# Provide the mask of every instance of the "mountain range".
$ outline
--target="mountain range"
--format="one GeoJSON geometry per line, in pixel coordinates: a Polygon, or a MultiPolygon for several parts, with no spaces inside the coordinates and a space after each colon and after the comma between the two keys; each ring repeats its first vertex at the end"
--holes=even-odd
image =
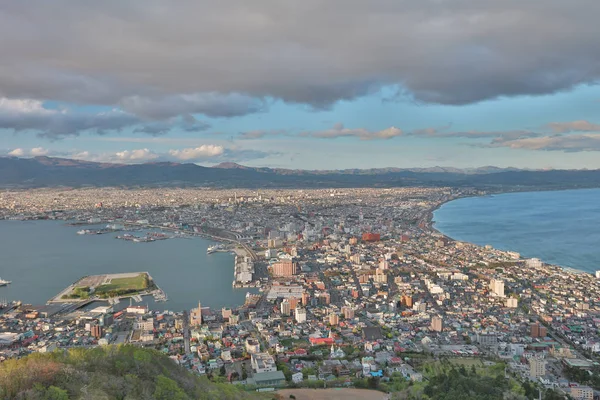
{"type": "Polygon", "coordinates": [[[485,189],[500,188],[508,190],[600,187],[600,170],[528,170],[513,168],[501,168],[490,166],[471,169],[463,169],[442,167],[424,168],[388,168],[325,170],[309,170],[249,167],[233,163],[223,163],[210,167],[187,163],[160,162],[139,164],[100,163],[78,160],[42,156],[33,158],[0,157],[0,187],[8,188],[45,187],[67,186],[71,187],[92,186],[102,187],[111,186],[180,186],[271,188],[367,187],[435,186],[472,187],[485,189]]]}

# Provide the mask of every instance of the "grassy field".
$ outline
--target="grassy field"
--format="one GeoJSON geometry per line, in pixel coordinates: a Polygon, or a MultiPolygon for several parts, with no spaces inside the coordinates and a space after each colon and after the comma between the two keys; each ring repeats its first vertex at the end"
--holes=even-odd
{"type": "Polygon", "coordinates": [[[142,291],[148,288],[148,280],[146,274],[142,273],[135,277],[122,278],[118,278],[112,279],[109,284],[101,285],[96,288],[96,293],[105,293],[113,291],[142,291]]]}

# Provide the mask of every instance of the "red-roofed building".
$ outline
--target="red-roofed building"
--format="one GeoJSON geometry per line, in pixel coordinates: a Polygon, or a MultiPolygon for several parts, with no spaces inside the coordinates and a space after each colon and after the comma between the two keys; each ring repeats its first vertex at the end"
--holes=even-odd
{"type": "Polygon", "coordinates": [[[310,338],[310,343],[313,345],[330,345],[334,344],[334,339],[332,338],[310,338]]]}

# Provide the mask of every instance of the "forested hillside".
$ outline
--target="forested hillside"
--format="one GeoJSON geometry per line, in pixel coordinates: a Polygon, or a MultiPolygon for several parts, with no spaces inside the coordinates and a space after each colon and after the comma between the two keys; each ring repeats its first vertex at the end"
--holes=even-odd
{"type": "Polygon", "coordinates": [[[234,385],[209,382],[206,378],[194,375],[157,351],[130,346],[107,346],[91,349],[74,349],[44,354],[33,354],[18,360],[8,360],[0,364],[0,399],[64,400],[69,399],[120,399],[124,400],[143,399],[177,400],[194,399],[243,399],[266,398],[254,393],[246,393],[234,385]]]}

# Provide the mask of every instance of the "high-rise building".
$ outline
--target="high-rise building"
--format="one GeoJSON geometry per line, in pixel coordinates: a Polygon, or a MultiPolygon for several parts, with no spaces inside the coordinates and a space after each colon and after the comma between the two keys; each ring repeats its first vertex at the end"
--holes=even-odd
{"type": "Polygon", "coordinates": [[[281,314],[285,316],[289,316],[291,312],[291,307],[290,302],[286,299],[281,303],[280,308],[281,314]]]}
{"type": "Polygon", "coordinates": [[[297,308],[299,302],[297,298],[293,296],[288,299],[290,305],[290,309],[293,310],[297,308]]]}
{"type": "Polygon", "coordinates": [[[99,324],[95,324],[91,326],[91,331],[90,329],[91,336],[92,336],[98,339],[99,337],[100,339],[103,335],[103,330],[102,326],[98,325],[99,324]]]}
{"type": "Polygon", "coordinates": [[[443,320],[442,318],[438,316],[434,316],[433,318],[432,316],[430,327],[431,330],[437,332],[442,332],[443,328],[443,320]]]}
{"type": "Polygon", "coordinates": [[[345,319],[352,319],[356,316],[355,315],[354,309],[353,309],[349,307],[343,307],[342,309],[344,316],[345,319]]]}
{"type": "Polygon", "coordinates": [[[506,307],[511,308],[517,308],[518,304],[518,300],[517,299],[513,297],[509,297],[506,302],[506,307]]]}
{"type": "Polygon", "coordinates": [[[231,308],[227,307],[223,307],[225,308],[222,308],[222,318],[228,320],[232,314],[232,312],[231,308]]]}
{"type": "Polygon", "coordinates": [[[295,318],[298,323],[301,323],[306,321],[307,320],[306,309],[299,307],[295,309],[295,318]]]}
{"type": "Polygon", "coordinates": [[[303,306],[307,306],[310,297],[308,292],[303,292],[302,295],[302,304],[303,306]]]}
{"type": "Polygon", "coordinates": [[[297,272],[297,264],[291,260],[282,260],[277,262],[272,265],[273,277],[286,277],[295,275],[297,272]]]}
{"type": "Polygon", "coordinates": [[[535,323],[530,325],[530,336],[533,338],[541,338],[546,337],[547,333],[547,328],[539,323],[535,323]]]}
{"type": "Polygon", "coordinates": [[[413,301],[412,296],[407,295],[403,295],[401,298],[401,305],[408,308],[412,308],[413,304],[413,301]]]}
{"type": "Polygon", "coordinates": [[[533,357],[529,359],[530,369],[530,377],[535,379],[536,378],[543,376],[546,374],[546,360],[535,357],[533,357]]]}
{"type": "Polygon", "coordinates": [[[504,281],[502,280],[495,279],[491,279],[489,286],[490,290],[497,296],[502,297],[504,297],[504,281]]]}
{"type": "Polygon", "coordinates": [[[329,316],[329,324],[332,326],[337,326],[339,323],[339,316],[335,313],[331,313],[329,316]]]}

